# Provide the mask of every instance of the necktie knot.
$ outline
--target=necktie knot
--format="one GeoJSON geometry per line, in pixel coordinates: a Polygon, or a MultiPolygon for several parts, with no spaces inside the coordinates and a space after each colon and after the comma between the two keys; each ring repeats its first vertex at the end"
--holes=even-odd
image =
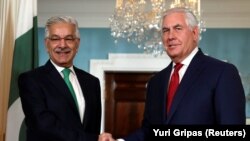
{"type": "Polygon", "coordinates": [[[62,72],[64,76],[64,77],[68,78],[71,71],[69,68],[65,68],[62,72]]]}
{"type": "Polygon", "coordinates": [[[176,63],[175,67],[174,65],[175,70],[173,71],[178,72],[180,70],[183,65],[184,64],[178,63],[176,63]]]}

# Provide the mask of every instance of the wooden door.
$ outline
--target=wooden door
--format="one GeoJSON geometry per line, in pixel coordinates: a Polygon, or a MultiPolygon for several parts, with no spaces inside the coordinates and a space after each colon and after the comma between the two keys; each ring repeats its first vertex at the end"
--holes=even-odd
{"type": "Polygon", "coordinates": [[[111,133],[114,138],[120,138],[125,136],[134,131],[140,127],[143,116],[146,91],[146,85],[149,78],[155,73],[151,72],[105,72],[105,126],[105,131],[111,133]]]}

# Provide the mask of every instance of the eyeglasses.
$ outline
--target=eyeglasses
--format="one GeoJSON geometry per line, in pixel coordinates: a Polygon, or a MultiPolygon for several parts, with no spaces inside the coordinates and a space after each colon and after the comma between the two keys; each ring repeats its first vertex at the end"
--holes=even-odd
{"type": "Polygon", "coordinates": [[[54,44],[59,44],[60,43],[62,39],[67,43],[65,44],[70,44],[74,43],[75,39],[79,39],[78,38],[70,35],[68,36],[67,36],[63,38],[62,38],[58,36],[54,36],[46,38],[48,39],[54,44]]]}

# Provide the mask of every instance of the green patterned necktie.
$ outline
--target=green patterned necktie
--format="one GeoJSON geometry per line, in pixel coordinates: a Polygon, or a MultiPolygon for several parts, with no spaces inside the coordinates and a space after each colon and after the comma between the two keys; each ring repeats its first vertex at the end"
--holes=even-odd
{"type": "Polygon", "coordinates": [[[77,107],[78,110],[78,104],[76,96],[72,85],[69,79],[69,75],[71,71],[70,69],[66,68],[62,71],[62,72],[64,76],[64,80],[68,87],[71,93],[71,95],[72,95],[74,100],[77,107]]]}

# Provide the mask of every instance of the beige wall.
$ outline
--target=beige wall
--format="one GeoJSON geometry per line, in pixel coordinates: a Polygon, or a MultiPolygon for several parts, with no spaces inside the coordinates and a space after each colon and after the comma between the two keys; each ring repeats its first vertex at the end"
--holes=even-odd
{"type": "MultiPolygon", "coordinates": [[[[38,0],[38,24],[40,27],[44,27],[45,22],[49,16],[54,15],[70,14],[78,19],[80,27],[109,27],[109,19],[114,12],[115,4],[115,0],[74,0],[73,2],[68,0],[60,0],[60,3],[58,3],[58,0],[38,0]]],[[[206,23],[206,27],[213,28],[250,28],[250,17],[249,19],[250,11],[250,0],[201,0],[201,7],[203,18],[206,23]]],[[[166,0],[166,4],[169,5],[172,0],[166,0]]],[[[151,0],[145,0],[149,2],[151,0]]]]}

